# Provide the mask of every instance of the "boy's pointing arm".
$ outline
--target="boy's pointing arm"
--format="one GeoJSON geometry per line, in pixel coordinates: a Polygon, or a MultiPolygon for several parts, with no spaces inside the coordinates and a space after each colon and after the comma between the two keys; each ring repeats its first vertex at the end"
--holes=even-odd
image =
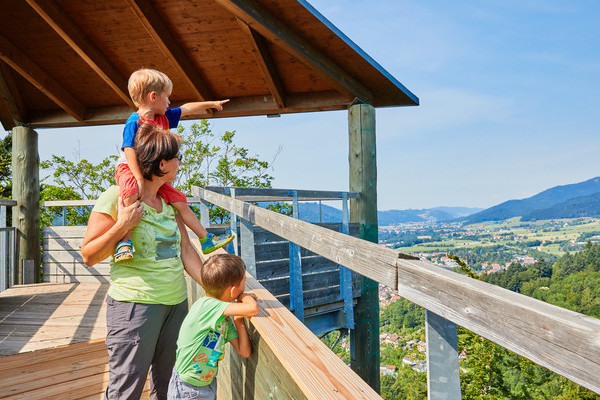
{"type": "Polygon", "coordinates": [[[183,116],[195,114],[207,109],[212,108],[216,109],[218,111],[222,111],[224,104],[230,101],[228,98],[224,100],[209,101],[201,102],[197,102],[187,103],[181,106],[181,115],[183,116]]]}

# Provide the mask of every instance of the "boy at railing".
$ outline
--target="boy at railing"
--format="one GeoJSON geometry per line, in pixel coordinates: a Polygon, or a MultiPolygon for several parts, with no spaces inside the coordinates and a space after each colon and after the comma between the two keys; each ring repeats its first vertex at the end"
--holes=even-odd
{"type": "Polygon", "coordinates": [[[246,358],[252,354],[252,347],[244,320],[259,313],[259,309],[254,296],[245,292],[245,265],[240,257],[229,254],[220,254],[210,257],[200,270],[200,277],[206,296],[199,299],[193,304],[183,322],[179,333],[175,366],[169,384],[168,399],[214,399],[216,390],[216,376],[219,362],[223,357],[225,343],[229,342],[240,356],[246,358]]]}
{"type": "MultiPolygon", "coordinates": [[[[121,153],[115,173],[115,180],[120,189],[120,194],[127,206],[138,200],[139,194],[143,192],[143,181],[140,168],[135,154],[134,145],[137,130],[141,122],[149,122],[168,130],[177,126],[181,117],[199,112],[206,109],[213,108],[220,111],[228,100],[197,102],[187,103],[177,108],[168,108],[170,103],[169,98],[172,91],[172,82],[164,73],[150,69],[141,69],[136,71],[129,77],[128,87],[129,93],[138,110],[131,115],[126,122],[123,134],[123,143],[121,147],[121,153]]],[[[170,183],[166,183],[159,190],[158,194],[178,211],[184,222],[198,237],[202,245],[203,254],[207,254],[229,243],[235,236],[222,235],[217,238],[212,234],[208,233],[188,205],[186,195],[174,188],[170,183]]],[[[117,262],[133,257],[133,247],[129,231],[124,238],[117,244],[115,258],[117,262]]]]}

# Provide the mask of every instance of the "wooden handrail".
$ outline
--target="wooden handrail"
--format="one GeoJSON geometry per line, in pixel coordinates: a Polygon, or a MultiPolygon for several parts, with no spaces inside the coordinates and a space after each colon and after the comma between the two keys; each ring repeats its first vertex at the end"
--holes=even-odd
{"type": "Polygon", "coordinates": [[[261,208],[239,200],[197,187],[193,187],[192,191],[198,197],[236,214],[240,217],[266,229],[281,237],[337,263],[347,267],[367,277],[391,287],[396,287],[397,279],[397,271],[396,262],[399,257],[417,258],[400,254],[396,251],[359,239],[261,208]]]}
{"type": "Polygon", "coordinates": [[[0,206],[17,206],[17,201],[9,199],[0,199],[0,206]]]}
{"type": "Polygon", "coordinates": [[[527,358],[599,394],[600,392],[600,320],[577,313],[480,281],[442,269],[427,261],[422,261],[375,244],[358,239],[263,209],[223,195],[199,188],[192,188],[196,195],[204,199],[313,252],[351,269],[378,282],[397,289],[403,297],[514,352],[527,358]]]}

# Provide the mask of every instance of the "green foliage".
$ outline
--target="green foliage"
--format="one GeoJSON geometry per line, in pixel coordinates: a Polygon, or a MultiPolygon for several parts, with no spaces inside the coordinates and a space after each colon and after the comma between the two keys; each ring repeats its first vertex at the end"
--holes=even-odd
{"type": "Polygon", "coordinates": [[[227,131],[222,134],[214,134],[207,119],[200,122],[192,124],[187,132],[183,126],[179,126],[178,131],[185,139],[180,151],[183,156],[183,163],[179,171],[176,185],[189,193],[191,186],[195,185],[203,187],[211,185],[222,186],[270,188],[273,177],[267,173],[272,168],[270,163],[261,159],[257,156],[251,156],[248,149],[234,145],[235,131],[227,131]]]}
{"type": "Polygon", "coordinates": [[[10,133],[0,141],[0,198],[7,199],[12,198],[12,175],[11,171],[12,157],[12,136],[10,133]]]}
{"type": "Polygon", "coordinates": [[[394,400],[398,399],[413,400],[427,400],[427,377],[426,373],[417,372],[408,366],[401,364],[398,372],[396,376],[381,376],[380,387],[381,385],[381,397],[386,400],[394,400]]]}
{"type": "Polygon", "coordinates": [[[509,391],[506,385],[502,371],[503,369],[503,357],[506,351],[502,348],[479,336],[460,328],[459,339],[459,348],[463,350],[468,356],[462,361],[461,366],[465,372],[461,376],[461,390],[463,398],[467,400],[474,399],[501,399],[508,395],[509,391]]]}
{"type": "Polygon", "coordinates": [[[424,324],[424,309],[405,299],[400,299],[391,304],[381,312],[380,321],[380,328],[382,332],[392,332],[400,334],[404,334],[410,332],[420,329],[424,324]]]}
{"type": "MultiPolygon", "coordinates": [[[[187,131],[182,125],[178,126],[178,133],[184,136],[184,141],[179,152],[183,155],[183,163],[180,168],[175,186],[186,194],[191,195],[191,186],[198,186],[203,187],[210,186],[221,186],[270,188],[273,178],[268,172],[272,167],[272,163],[262,160],[257,156],[251,156],[248,149],[234,145],[235,131],[226,131],[222,134],[213,133],[211,126],[207,120],[201,120],[200,123],[192,124],[187,131]]],[[[227,211],[211,206],[210,213],[211,222],[226,223],[229,217],[227,211]]],[[[286,212],[286,207],[282,206],[278,209],[286,212]]]]}
{"type": "MultiPolygon", "coordinates": [[[[110,156],[101,161],[99,164],[94,164],[85,159],[80,159],[76,162],[68,160],[63,156],[59,156],[53,155],[51,159],[40,162],[40,168],[45,169],[50,169],[54,171],[52,175],[54,182],[58,187],[71,188],[78,193],[80,199],[95,199],[105,190],[110,186],[114,184],[114,176],[115,162],[118,156],[110,156]]],[[[43,181],[49,177],[44,177],[43,181]]],[[[46,197],[53,197],[49,195],[46,197]]]]}

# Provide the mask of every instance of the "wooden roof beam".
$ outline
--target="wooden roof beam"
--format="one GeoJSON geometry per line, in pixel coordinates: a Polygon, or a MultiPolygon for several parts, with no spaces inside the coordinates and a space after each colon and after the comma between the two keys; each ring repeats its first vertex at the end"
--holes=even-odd
{"type": "Polygon", "coordinates": [[[264,38],[251,28],[243,21],[238,19],[239,25],[246,36],[252,52],[254,55],[257,63],[263,74],[267,87],[275,100],[279,108],[285,108],[285,93],[274,63],[270,55],[266,44],[264,38]]]}
{"type": "Polygon", "coordinates": [[[0,122],[5,130],[9,130],[16,126],[15,121],[22,121],[22,115],[19,107],[17,101],[11,89],[12,78],[10,75],[10,70],[6,65],[6,64],[0,61],[0,122]]]}
{"type": "Polygon", "coordinates": [[[332,61],[299,35],[293,31],[281,21],[253,0],[214,0],[254,30],[292,55],[296,57],[316,74],[334,86],[341,93],[349,91],[364,102],[372,105],[373,97],[372,92],[354,78],[343,69],[332,61]]]}
{"type": "Polygon", "coordinates": [[[25,0],[66,43],[102,78],[115,92],[122,100],[132,108],[136,108],[133,103],[128,94],[127,81],[121,74],[112,64],[104,54],[73,21],[61,9],[53,0],[25,0]]]}
{"type": "Polygon", "coordinates": [[[47,73],[3,36],[0,34],[0,59],[16,71],[34,86],[47,96],[64,110],[78,121],[82,121],[85,116],[85,107],[47,73]]]}
{"type": "MultiPolygon", "coordinates": [[[[132,9],[156,43],[167,57],[169,57],[172,63],[182,75],[194,91],[198,100],[201,101],[214,100],[214,96],[197,69],[192,62],[182,47],[176,40],[173,34],[164,21],[162,17],[154,7],[149,0],[128,0],[132,9]]],[[[206,110],[209,114],[212,110],[206,110]]]]}

